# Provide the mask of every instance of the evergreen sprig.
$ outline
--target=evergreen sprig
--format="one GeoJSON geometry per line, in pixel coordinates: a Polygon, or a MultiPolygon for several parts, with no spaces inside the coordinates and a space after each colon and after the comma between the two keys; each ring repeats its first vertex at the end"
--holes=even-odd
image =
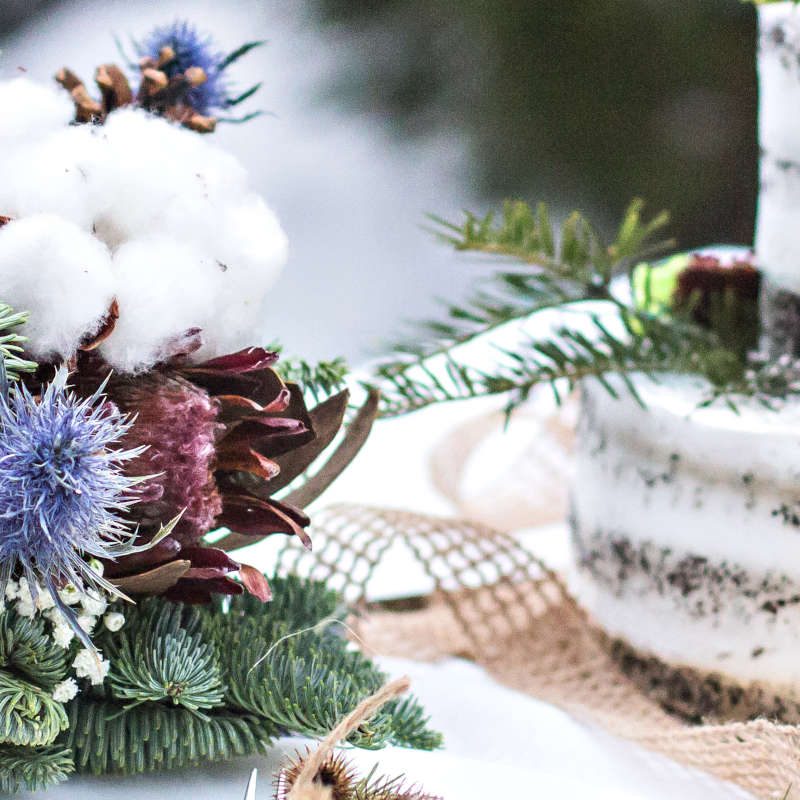
{"type": "Polygon", "coordinates": [[[611,299],[610,280],[643,258],[668,246],[669,241],[654,241],[655,236],[668,224],[668,214],[663,212],[646,221],[642,218],[644,202],[635,199],[626,211],[614,242],[607,244],[588,220],[577,211],[569,215],[557,233],[546,204],[540,203],[534,208],[521,201],[506,201],[499,215],[491,212],[482,217],[467,212],[462,224],[454,224],[434,215],[429,217],[433,223],[432,232],[442,241],[458,250],[501,257],[518,265],[512,269],[497,270],[467,304],[447,306],[448,320],[424,322],[412,340],[395,344],[395,350],[417,359],[448,352],[454,347],[516,319],[524,318],[534,312],[588,300],[611,299]]]}
{"type": "MultiPolygon", "coordinates": [[[[353,650],[330,622],[345,616],[341,598],[318,581],[275,577],[270,580],[275,600],[266,605],[248,596],[233,597],[203,607],[183,606],[154,597],[126,610],[126,624],[120,632],[101,631],[94,641],[112,663],[108,681],[99,689],[82,691],[68,706],[70,726],[63,739],[71,749],[77,772],[132,774],[155,769],[174,768],[263,751],[274,737],[287,732],[318,736],[326,734],[341,718],[382,684],[386,677],[363,655],[353,650]]],[[[423,709],[413,698],[391,704],[350,738],[354,745],[373,748],[390,743],[427,748],[439,746],[440,736],[429,729],[423,709]]]]}
{"type": "MultiPolygon", "coordinates": [[[[348,614],[340,596],[320,582],[289,576],[271,578],[274,601],[265,604],[248,595],[217,600],[209,606],[189,606],[151,597],[125,609],[126,623],[120,631],[98,630],[93,641],[110,662],[109,676],[100,687],[84,681],[79,694],[65,705],[52,698],[52,688],[67,677],[74,649],[64,651],[47,636],[42,617],[25,618],[9,606],[0,613],[0,793],[42,789],[65,778],[70,772],[135,774],[147,771],[183,767],[263,752],[276,737],[290,732],[321,737],[360,702],[385,682],[385,676],[371,661],[350,646],[336,623],[348,614]]],[[[389,743],[422,748],[439,747],[441,736],[429,729],[426,715],[414,697],[391,703],[349,738],[353,745],[377,749],[389,743]]]]}
{"type": "Polygon", "coordinates": [[[12,609],[6,608],[0,615],[0,669],[6,672],[26,680],[50,692],[57,683],[65,678],[67,671],[67,660],[66,651],[55,643],[45,630],[45,625],[41,617],[29,618],[19,615],[12,609]]]}
{"type": "Polygon", "coordinates": [[[74,770],[71,752],[63,746],[52,746],[37,748],[19,747],[3,744],[0,747],[0,795],[5,796],[27,790],[33,792],[40,791],[67,779],[74,770]]]}
{"type": "Polygon", "coordinates": [[[117,700],[130,701],[128,708],[147,702],[165,702],[180,706],[194,712],[222,705],[224,693],[219,667],[213,645],[204,641],[200,631],[200,615],[195,609],[160,603],[149,603],[143,613],[135,615],[119,633],[108,638],[106,653],[112,665],[108,678],[112,693],[117,700]]]}
{"type": "MultiPolygon", "coordinates": [[[[345,380],[350,370],[344,358],[338,357],[331,360],[323,360],[313,364],[302,359],[288,358],[282,358],[274,367],[284,381],[296,383],[317,402],[335,393],[343,388],[345,380]]],[[[272,351],[281,349],[271,346],[272,351]]]]}
{"type": "Polygon", "coordinates": [[[710,400],[724,398],[733,405],[730,394],[761,395],[768,382],[758,370],[749,369],[741,353],[736,351],[715,332],[692,322],[689,310],[667,316],[650,310],[650,304],[629,300],[614,279],[626,275],[630,286],[635,265],[669,243],[656,239],[669,219],[665,212],[645,220],[642,201],[636,200],[628,208],[612,242],[607,244],[593,225],[577,212],[570,214],[557,234],[544,203],[532,208],[523,202],[506,202],[500,215],[478,216],[468,213],[460,225],[434,217],[435,232],[456,250],[487,254],[515,263],[514,268],[501,268],[468,304],[449,306],[446,322],[425,323],[415,343],[398,346],[400,357],[377,367],[377,384],[383,396],[382,413],[386,416],[401,415],[435,403],[493,395],[507,395],[509,413],[527,398],[536,385],[550,384],[557,401],[581,379],[595,377],[613,394],[618,394],[609,376],[618,375],[623,385],[641,402],[631,376],[638,372],[655,379],[662,373],[675,372],[704,376],[711,383],[710,400]],[[479,368],[459,356],[456,348],[503,325],[547,309],[574,308],[590,301],[604,303],[606,314],[597,314],[597,306],[582,315],[582,324],[559,326],[512,349],[496,348],[495,364],[479,368]]]}
{"type": "Polygon", "coordinates": [[[23,373],[34,372],[37,366],[35,362],[23,358],[25,337],[17,332],[17,328],[24,324],[27,319],[27,313],[14,311],[11,307],[4,303],[0,303],[0,355],[3,361],[7,378],[14,381],[23,373]]]}
{"type": "Polygon", "coordinates": [[[52,744],[58,736],[67,726],[67,718],[63,705],[55,699],[46,691],[0,669],[0,742],[11,745],[33,747],[52,744]]]}
{"type": "Polygon", "coordinates": [[[69,706],[69,728],[66,740],[78,772],[98,775],[110,773],[123,774],[137,774],[155,770],[183,768],[203,763],[263,752],[277,733],[267,720],[223,711],[200,716],[184,708],[146,702],[129,709],[117,701],[78,696],[69,706]]]}
{"type": "Polygon", "coordinates": [[[32,619],[21,616],[12,608],[5,607],[0,613],[0,791],[3,795],[25,789],[35,791],[65,779],[73,770],[71,755],[61,744],[52,744],[68,724],[64,706],[52,698],[51,692],[55,685],[66,677],[68,669],[66,652],[47,635],[42,617],[32,619]]]}

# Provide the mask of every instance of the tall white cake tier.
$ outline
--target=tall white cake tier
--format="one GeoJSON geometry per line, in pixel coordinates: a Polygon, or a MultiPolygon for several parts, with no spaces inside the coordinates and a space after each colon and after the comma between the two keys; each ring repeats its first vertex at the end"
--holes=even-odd
{"type": "Polygon", "coordinates": [[[761,186],[759,193],[755,248],[759,265],[770,283],[783,290],[800,294],[800,226],[797,221],[800,210],[800,6],[792,2],[768,3],[759,7],[758,73],[759,77],[759,130],[761,186]]]}
{"type": "Polygon", "coordinates": [[[760,179],[755,248],[757,261],[763,275],[761,296],[762,346],[773,358],[786,353],[800,358],[800,227],[797,222],[800,215],[800,6],[791,1],[759,5],[759,42],[758,46],[760,179]]]}

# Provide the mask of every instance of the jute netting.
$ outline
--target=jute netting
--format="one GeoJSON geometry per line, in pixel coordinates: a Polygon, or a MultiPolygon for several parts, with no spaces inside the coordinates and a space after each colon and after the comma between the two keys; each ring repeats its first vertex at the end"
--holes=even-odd
{"type": "MultiPolygon", "coordinates": [[[[645,694],[610,654],[613,645],[586,617],[557,576],[518,544],[514,537],[472,522],[355,505],[336,505],[315,514],[313,554],[291,545],[281,553],[280,569],[313,576],[342,591],[357,610],[354,626],[360,639],[376,653],[428,660],[454,655],[474,660],[502,683],[563,708],[575,716],[600,725],[614,734],[735,783],[762,798],[782,797],[790,786],[800,786],[800,726],[776,724],[766,721],[691,724],[664,711],[653,693],[645,694]],[[390,551],[399,546],[407,547],[436,588],[428,597],[369,604],[366,599],[370,580],[390,551]]],[[[680,691],[694,691],[690,681],[680,691]]]]}

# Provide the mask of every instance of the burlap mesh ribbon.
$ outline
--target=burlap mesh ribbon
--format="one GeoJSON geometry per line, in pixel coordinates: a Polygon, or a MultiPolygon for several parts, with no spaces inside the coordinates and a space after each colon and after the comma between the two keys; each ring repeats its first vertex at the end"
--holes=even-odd
{"type": "Polygon", "coordinates": [[[734,783],[763,798],[782,797],[790,786],[800,786],[800,726],[774,724],[766,721],[692,725],[665,712],[656,701],[642,692],[609,655],[608,643],[602,633],[592,626],[556,575],[519,545],[514,537],[471,522],[363,506],[337,505],[315,514],[314,554],[290,545],[281,554],[280,569],[312,575],[343,591],[362,613],[357,620],[358,634],[374,652],[427,661],[454,654],[476,661],[502,683],[563,708],[575,716],[592,721],[615,734],[734,783]],[[370,579],[392,547],[406,546],[433,582],[435,590],[429,597],[375,606],[365,602],[370,579]]]}

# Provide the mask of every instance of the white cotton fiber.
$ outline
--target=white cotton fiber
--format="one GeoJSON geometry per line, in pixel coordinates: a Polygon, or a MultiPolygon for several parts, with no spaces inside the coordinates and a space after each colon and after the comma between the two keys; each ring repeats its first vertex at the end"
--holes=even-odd
{"type": "Polygon", "coordinates": [[[114,297],[110,255],[104,244],[88,233],[55,215],[41,214],[14,221],[0,228],[0,289],[2,300],[17,309],[29,311],[29,318],[22,331],[29,339],[28,347],[35,358],[57,357],[67,358],[74,353],[82,338],[97,332],[114,297]]]}
{"type": "Polygon", "coordinates": [[[258,325],[259,317],[263,312],[263,299],[278,277],[287,257],[288,241],[275,215],[258,195],[250,194],[242,202],[225,210],[214,229],[215,237],[209,248],[225,271],[222,292],[218,304],[218,312],[205,329],[207,346],[204,352],[208,355],[220,355],[252,344],[253,331],[258,325]]]}
{"type": "Polygon", "coordinates": [[[215,313],[219,297],[222,272],[205,253],[189,244],[159,236],[127,242],[119,247],[113,258],[113,267],[119,311],[119,317],[113,335],[102,344],[100,352],[114,368],[122,372],[136,372],[145,370],[170,354],[170,346],[190,329],[205,326],[215,313]]]}
{"type": "Polygon", "coordinates": [[[67,124],[73,115],[67,96],[22,79],[0,84],[0,103],[5,95],[23,107],[22,122],[13,129],[5,119],[0,120],[0,137],[16,136],[13,150],[0,151],[0,214],[13,217],[4,230],[10,241],[25,237],[31,220],[37,237],[48,242],[48,261],[23,248],[13,269],[5,260],[1,277],[12,280],[14,297],[0,283],[0,299],[32,314],[27,328],[33,354],[54,352],[68,358],[83,335],[92,334],[113,296],[119,301],[120,320],[101,351],[118,371],[144,371],[168,354],[170,342],[192,328],[202,328],[204,345],[197,357],[222,354],[251,344],[265,294],[274,283],[286,259],[287,241],[275,215],[250,187],[244,167],[233,156],[217,147],[211,138],[131,107],[111,113],[103,126],[67,124]],[[97,281],[71,317],[46,298],[56,298],[74,265],[66,241],[66,230],[74,238],[81,234],[103,258],[85,275],[97,281]],[[44,219],[55,228],[52,238],[44,232],[44,219]]]}
{"type": "Polygon", "coordinates": [[[0,82],[0,108],[4,109],[0,117],[0,144],[7,155],[9,147],[13,148],[31,141],[69,123],[74,114],[74,106],[68,94],[55,86],[41,84],[24,77],[0,82]]]}
{"type": "Polygon", "coordinates": [[[246,189],[246,173],[237,160],[196,133],[138,110],[124,109],[111,115],[103,128],[106,150],[103,170],[104,204],[97,211],[101,220],[98,233],[106,226],[115,231],[116,241],[112,238],[109,242],[112,246],[127,239],[164,233],[192,241],[204,236],[226,205],[237,200],[246,189]]]}
{"type": "Polygon", "coordinates": [[[71,221],[92,233],[97,210],[105,193],[102,183],[103,177],[101,167],[103,152],[102,129],[88,125],[64,127],[30,144],[21,145],[13,157],[0,159],[0,208],[3,214],[17,218],[39,213],[52,213],[71,221]]]}

